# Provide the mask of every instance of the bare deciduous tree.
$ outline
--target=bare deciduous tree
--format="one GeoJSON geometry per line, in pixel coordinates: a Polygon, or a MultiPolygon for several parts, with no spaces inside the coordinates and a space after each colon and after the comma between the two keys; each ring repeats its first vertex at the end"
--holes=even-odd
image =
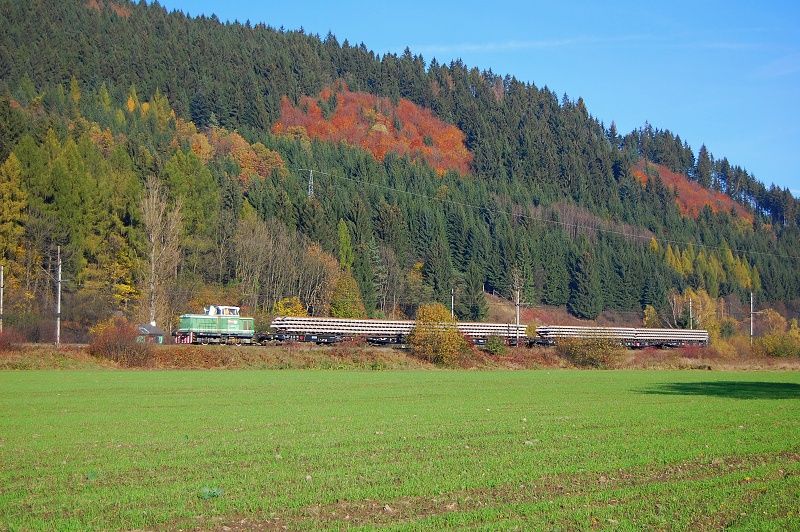
{"type": "Polygon", "coordinates": [[[165,192],[159,180],[152,176],[147,179],[145,192],[141,204],[145,229],[148,241],[148,248],[146,282],[143,292],[146,296],[148,315],[151,322],[166,324],[169,320],[169,290],[174,287],[181,255],[181,207],[178,201],[171,209],[165,197],[165,192]]]}
{"type": "Polygon", "coordinates": [[[234,245],[236,261],[236,273],[241,282],[244,303],[254,310],[270,311],[276,302],[284,297],[297,296],[316,315],[325,311],[338,270],[337,260],[303,236],[289,229],[277,220],[266,222],[259,219],[243,219],[237,228],[234,245]]]}

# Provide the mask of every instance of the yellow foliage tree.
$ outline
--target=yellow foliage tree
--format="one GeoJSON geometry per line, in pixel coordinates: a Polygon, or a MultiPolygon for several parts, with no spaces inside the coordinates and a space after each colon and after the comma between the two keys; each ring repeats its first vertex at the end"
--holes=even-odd
{"type": "Polygon", "coordinates": [[[330,308],[331,316],[342,318],[366,318],[366,312],[357,283],[350,272],[340,272],[340,274],[334,285],[331,297],[330,308]]]}
{"type": "Polygon", "coordinates": [[[276,302],[273,309],[274,314],[279,316],[298,317],[307,317],[308,315],[306,308],[302,303],[297,295],[281,299],[276,302]]]}
{"type": "Polygon", "coordinates": [[[751,276],[749,266],[746,261],[736,257],[733,272],[733,277],[738,285],[746,289],[750,289],[752,286],[751,276]]]}
{"type": "Polygon", "coordinates": [[[643,324],[645,327],[656,328],[661,325],[661,321],[655,308],[651,305],[646,305],[644,309],[643,324]]]}
{"type": "Polygon", "coordinates": [[[758,338],[754,346],[755,352],[763,356],[786,357],[800,357],[800,329],[796,319],[792,320],[787,330],[786,320],[772,309],[767,309],[766,316],[772,323],[768,325],[768,333],[762,337],[758,338]]]}
{"type": "Polygon", "coordinates": [[[678,309],[688,309],[691,301],[693,320],[693,328],[699,328],[706,329],[712,337],[719,337],[720,321],[718,315],[718,304],[717,300],[709,295],[706,290],[702,289],[695,290],[691,288],[687,288],[681,295],[676,295],[672,298],[674,303],[678,309]]]}
{"type": "Polygon", "coordinates": [[[680,252],[679,250],[677,256],[672,248],[671,244],[668,244],[666,250],[666,261],[669,266],[674,270],[679,273],[683,274],[683,266],[680,257],[679,258],[680,252]]]}
{"type": "Polygon", "coordinates": [[[70,81],[70,101],[75,108],[79,104],[81,97],[81,93],[79,85],[75,77],[73,76],[70,81]]]}
{"type": "Polygon", "coordinates": [[[440,303],[434,303],[419,306],[415,326],[409,337],[409,341],[415,354],[436,364],[451,366],[455,365],[467,348],[467,344],[462,334],[458,331],[455,320],[450,316],[450,310],[440,303]]]}
{"type": "Polygon", "coordinates": [[[787,328],[787,320],[779,313],[773,309],[769,308],[762,311],[758,319],[761,325],[760,329],[762,329],[765,334],[775,334],[784,333],[787,328]]]}
{"type": "Polygon", "coordinates": [[[21,178],[21,163],[15,154],[11,153],[7,159],[0,167],[0,262],[14,255],[22,238],[27,217],[27,195],[22,185],[21,178]]]}
{"type": "Polygon", "coordinates": [[[126,108],[129,113],[133,113],[139,105],[138,95],[137,95],[135,87],[131,85],[126,103],[126,108]]]}

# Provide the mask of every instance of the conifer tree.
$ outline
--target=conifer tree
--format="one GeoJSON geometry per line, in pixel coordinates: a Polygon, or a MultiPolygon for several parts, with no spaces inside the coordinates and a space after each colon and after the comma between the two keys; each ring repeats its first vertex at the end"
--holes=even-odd
{"type": "Polygon", "coordinates": [[[448,245],[441,234],[437,233],[426,256],[423,271],[426,283],[432,287],[433,291],[433,296],[436,301],[449,305],[451,290],[453,286],[452,264],[450,256],[450,250],[448,245]]]}
{"type": "Polygon", "coordinates": [[[484,294],[483,283],[483,277],[480,268],[477,263],[471,262],[465,276],[464,290],[459,294],[457,294],[455,312],[458,318],[471,321],[481,321],[485,319],[488,313],[488,305],[484,294]]]}
{"type": "Polygon", "coordinates": [[[562,305],[568,302],[569,296],[569,274],[566,264],[566,258],[562,246],[558,241],[557,233],[549,237],[543,253],[542,260],[545,275],[544,278],[542,299],[545,304],[552,305],[562,305]]]}
{"type": "Polygon", "coordinates": [[[592,256],[587,250],[577,257],[573,268],[570,286],[570,295],[567,304],[568,311],[579,318],[594,319],[599,315],[603,307],[600,279],[592,256]]]}
{"type": "Polygon", "coordinates": [[[696,171],[696,176],[698,183],[707,188],[710,188],[712,181],[712,170],[713,166],[706,146],[703,144],[699,150],[696,171]]]}

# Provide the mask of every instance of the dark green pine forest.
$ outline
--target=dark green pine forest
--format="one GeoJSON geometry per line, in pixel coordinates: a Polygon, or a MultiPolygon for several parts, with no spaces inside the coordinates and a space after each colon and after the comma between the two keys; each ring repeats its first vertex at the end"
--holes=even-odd
{"type": "MultiPolygon", "coordinates": [[[[485,290],[509,298],[518,287],[526,304],[564,305],[574,316],[593,319],[606,309],[639,313],[651,305],[663,326],[686,326],[674,302],[689,290],[713,300],[744,301],[752,290],[759,300],[794,314],[800,305],[800,207],[788,190],[766,185],[740,166],[701,147],[696,152],[675,133],[648,125],[625,135],[593,118],[582,99],[458,62],[441,64],[412,53],[377,55],[362,44],[248,23],[223,23],[214,17],[191,18],[155,4],[74,0],[60,2],[0,0],[0,257],[6,269],[6,319],[32,339],[48,339],[54,292],[52,278],[59,246],[65,267],[64,319],[77,339],[92,325],[118,311],[146,321],[152,312],[166,329],[178,314],[216,302],[238,303],[257,316],[271,315],[297,296],[302,311],[318,315],[413,316],[418,305],[432,300],[448,304],[454,289],[458,317],[477,321],[486,317],[485,290]],[[440,169],[424,158],[390,151],[380,158],[356,143],[322,139],[300,126],[276,129],[286,105],[307,110],[309,98],[318,100],[325,119],[335,112],[345,93],[317,97],[331,86],[388,100],[360,118],[388,113],[407,100],[463,132],[463,143],[472,155],[468,171],[440,169]],[[659,168],[684,176],[701,190],[726,196],[737,209],[705,206],[690,214],[680,202],[699,201],[663,181],[659,168]],[[308,169],[315,170],[313,196],[308,196],[308,169]]],[[[395,113],[393,129],[408,128],[395,113]]],[[[426,136],[424,146],[439,142],[426,136]]]]}

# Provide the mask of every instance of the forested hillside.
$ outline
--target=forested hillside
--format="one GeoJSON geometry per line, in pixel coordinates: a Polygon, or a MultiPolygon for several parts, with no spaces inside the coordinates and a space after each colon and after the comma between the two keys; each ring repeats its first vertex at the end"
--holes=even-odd
{"type": "Polygon", "coordinates": [[[240,303],[259,316],[286,310],[344,316],[413,316],[418,304],[432,300],[448,302],[454,288],[457,314],[466,320],[485,317],[484,290],[507,296],[518,286],[526,303],[564,305],[577,317],[592,318],[605,309],[640,312],[650,305],[661,325],[686,326],[684,311],[674,307],[688,291],[716,298],[744,298],[753,290],[761,300],[796,310],[800,296],[800,208],[788,191],[765,186],[742,168],[701,148],[697,154],[675,134],[648,126],[624,136],[594,119],[581,100],[455,62],[445,66],[411,54],[377,56],[362,45],[251,24],[223,24],[213,17],[189,18],[154,5],[73,0],[62,2],[0,0],[0,259],[6,267],[6,318],[33,339],[49,337],[56,249],[61,245],[66,283],[64,317],[77,334],[117,310],[144,321],[154,308],[159,323],[168,326],[177,314],[216,302],[240,303]],[[313,196],[308,191],[309,170],[315,170],[313,196]]]}

